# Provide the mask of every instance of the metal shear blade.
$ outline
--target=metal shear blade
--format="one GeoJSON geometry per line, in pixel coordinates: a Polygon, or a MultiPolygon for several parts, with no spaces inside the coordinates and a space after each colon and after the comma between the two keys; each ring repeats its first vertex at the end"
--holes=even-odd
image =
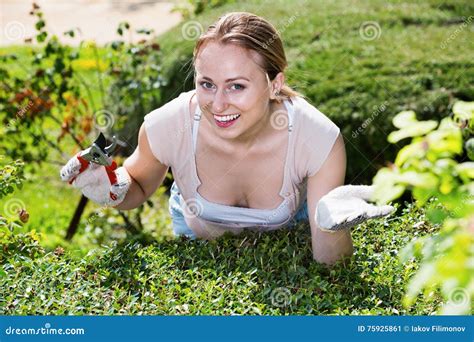
{"type": "Polygon", "coordinates": [[[116,136],[113,136],[113,140],[112,145],[106,146],[106,139],[104,135],[100,132],[99,136],[93,144],[88,148],[82,152],[80,156],[87,161],[95,163],[100,165],[109,166],[113,163],[110,157],[117,145],[117,140],[116,136]]]}

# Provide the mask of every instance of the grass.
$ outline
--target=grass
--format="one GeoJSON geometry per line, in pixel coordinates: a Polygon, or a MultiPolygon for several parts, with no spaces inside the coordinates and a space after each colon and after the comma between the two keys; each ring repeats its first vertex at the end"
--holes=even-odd
{"type": "Polygon", "coordinates": [[[411,207],[397,216],[360,225],[354,231],[355,255],[347,265],[340,264],[330,270],[312,261],[309,227],[303,224],[290,231],[282,230],[264,234],[248,232],[236,237],[228,236],[212,242],[177,239],[145,246],[138,243],[126,243],[91,250],[85,257],[78,259],[59,252],[47,252],[29,242],[16,243],[17,246],[27,246],[20,255],[17,247],[4,251],[6,276],[0,282],[4,295],[0,313],[5,314],[179,314],[215,314],[219,315],[242,314],[385,314],[433,314],[439,306],[440,299],[435,293],[427,300],[416,302],[413,308],[405,308],[400,304],[404,291],[404,285],[416,269],[416,262],[411,262],[403,265],[398,262],[398,250],[416,235],[435,232],[436,228],[425,226],[415,229],[412,225],[424,219],[424,213],[411,207]]]}
{"type": "MultiPolygon", "coordinates": [[[[359,225],[354,231],[355,255],[349,264],[329,269],[315,263],[311,256],[309,226],[304,224],[292,231],[281,231],[259,235],[250,233],[237,237],[227,237],[211,242],[170,239],[170,220],[167,210],[167,199],[161,190],[152,197],[156,208],[147,210],[144,229],[157,241],[147,246],[136,242],[121,229],[120,219],[113,215],[82,223],[72,242],[64,241],[63,236],[79,197],[78,192],[59,182],[58,167],[45,165],[38,175],[30,175],[24,189],[0,201],[0,209],[12,198],[21,199],[30,214],[30,221],[16,232],[18,239],[0,253],[5,276],[0,279],[0,313],[5,314],[387,314],[433,314],[440,305],[440,297],[433,292],[410,308],[402,307],[401,301],[408,280],[418,267],[416,259],[404,265],[398,262],[398,251],[415,237],[436,232],[435,227],[413,225],[424,220],[424,212],[409,206],[394,217],[359,225]],[[38,244],[20,234],[27,231],[35,231],[39,236],[38,244]]],[[[301,1],[251,1],[210,10],[195,19],[205,27],[226,11],[245,10],[261,15],[273,22],[282,34],[289,63],[287,76],[290,84],[306,95],[312,103],[341,127],[348,152],[349,168],[346,183],[358,184],[369,181],[378,167],[391,160],[400,146],[389,147],[385,137],[393,129],[390,122],[393,115],[405,108],[415,109],[422,119],[447,115],[453,99],[474,100],[472,51],[469,47],[470,29],[461,29],[462,19],[474,11],[469,1],[458,1],[447,4],[440,1],[428,1],[417,3],[371,1],[349,5],[343,1],[301,1]],[[364,42],[358,30],[365,21],[376,21],[381,28],[380,38],[364,42]],[[355,138],[352,133],[371,117],[372,121],[355,138]],[[387,110],[375,112],[384,102],[387,110]]],[[[180,25],[159,38],[170,83],[163,91],[173,98],[189,85],[185,80],[194,41],[184,40],[180,25]]],[[[85,78],[98,102],[92,51],[87,51],[75,67],[83,68],[85,78]]],[[[15,52],[20,56],[20,64],[28,66],[29,47],[0,48],[0,54],[15,52]]],[[[84,219],[97,208],[89,203],[84,219]]]]}
{"type": "MultiPolygon", "coordinates": [[[[52,251],[59,247],[67,249],[75,256],[80,258],[87,254],[89,250],[102,245],[107,245],[130,238],[125,229],[123,220],[111,211],[104,211],[96,204],[89,201],[84,212],[76,234],[72,240],[68,241],[64,239],[68,226],[80,197],[80,192],[69,185],[65,185],[59,178],[60,167],[47,164],[43,164],[40,174],[30,174],[26,176],[27,180],[23,185],[23,189],[12,194],[0,200],[0,207],[3,213],[11,212],[16,203],[20,203],[22,207],[29,212],[29,221],[16,232],[33,231],[40,237],[41,245],[47,250],[52,251]]],[[[161,188],[149,199],[156,205],[152,208],[146,207],[142,217],[144,227],[143,234],[158,241],[168,238],[172,235],[170,227],[171,219],[167,210],[167,198],[163,194],[164,188],[161,188]]]]}

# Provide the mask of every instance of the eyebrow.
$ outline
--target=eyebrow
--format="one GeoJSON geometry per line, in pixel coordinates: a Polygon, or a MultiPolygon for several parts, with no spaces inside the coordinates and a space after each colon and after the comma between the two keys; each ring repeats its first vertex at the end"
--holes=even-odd
{"type": "MultiPolygon", "coordinates": [[[[247,78],[242,76],[239,76],[225,80],[226,84],[228,82],[234,81],[240,79],[242,79],[250,82],[251,81],[247,78]]],[[[203,76],[202,79],[208,80],[213,82],[214,81],[210,78],[206,76],[203,76]]]]}

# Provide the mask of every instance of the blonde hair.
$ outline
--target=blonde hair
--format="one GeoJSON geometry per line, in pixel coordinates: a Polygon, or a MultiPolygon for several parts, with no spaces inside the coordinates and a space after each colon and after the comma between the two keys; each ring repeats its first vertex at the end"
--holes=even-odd
{"type": "MultiPolygon", "coordinates": [[[[202,47],[210,41],[224,44],[231,43],[251,51],[254,51],[261,57],[256,61],[267,75],[267,79],[273,80],[279,72],[283,72],[287,66],[287,62],[282,42],[278,32],[273,25],[261,17],[251,13],[245,12],[232,12],[226,14],[218,19],[215,23],[209,26],[208,30],[200,36],[195,46],[193,54],[193,64],[195,64],[196,59],[202,47]]],[[[284,83],[276,97],[276,101],[281,102],[284,98],[289,99],[290,97],[299,96],[303,97],[303,95],[292,89],[284,83]]]]}

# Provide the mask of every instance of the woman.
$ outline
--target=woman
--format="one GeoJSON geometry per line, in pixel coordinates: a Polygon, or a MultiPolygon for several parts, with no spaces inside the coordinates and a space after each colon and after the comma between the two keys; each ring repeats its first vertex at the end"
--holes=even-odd
{"type": "MultiPolygon", "coordinates": [[[[99,203],[123,210],[136,208],[152,195],[160,185],[170,166],[175,180],[171,190],[170,209],[175,234],[211,239],[228,231],[238,233],[245,229],[270,230],[291,226],[302,220],[310,222],[314,260],[330,265],[341,258],[352,254],[353,247],[349,228],[330,232],[323,231],[315,218],[317,204],[324,195],[343,184],[346,167],[346,156],[343,139],[337,126],[302,97],[286,85],[284,73],[287,63],[281,39],[273,26],[262,18],[249,13],[239,12],[224,15],[199,38],[194,50],[195,90],[180,94],[176,99],[146,115],[140,130],[137,148],[121,167],[108,174],[103,166],[87,163],[78,156],[71,159],[61,172],[62,180],[72,181],[88,197],[99,203]]],[[[330,224],[343,222],[348,216],[338,221],[329,214],[330,224]]],[[[362,217],[358,211],[353,218],[362,217]]]]}

